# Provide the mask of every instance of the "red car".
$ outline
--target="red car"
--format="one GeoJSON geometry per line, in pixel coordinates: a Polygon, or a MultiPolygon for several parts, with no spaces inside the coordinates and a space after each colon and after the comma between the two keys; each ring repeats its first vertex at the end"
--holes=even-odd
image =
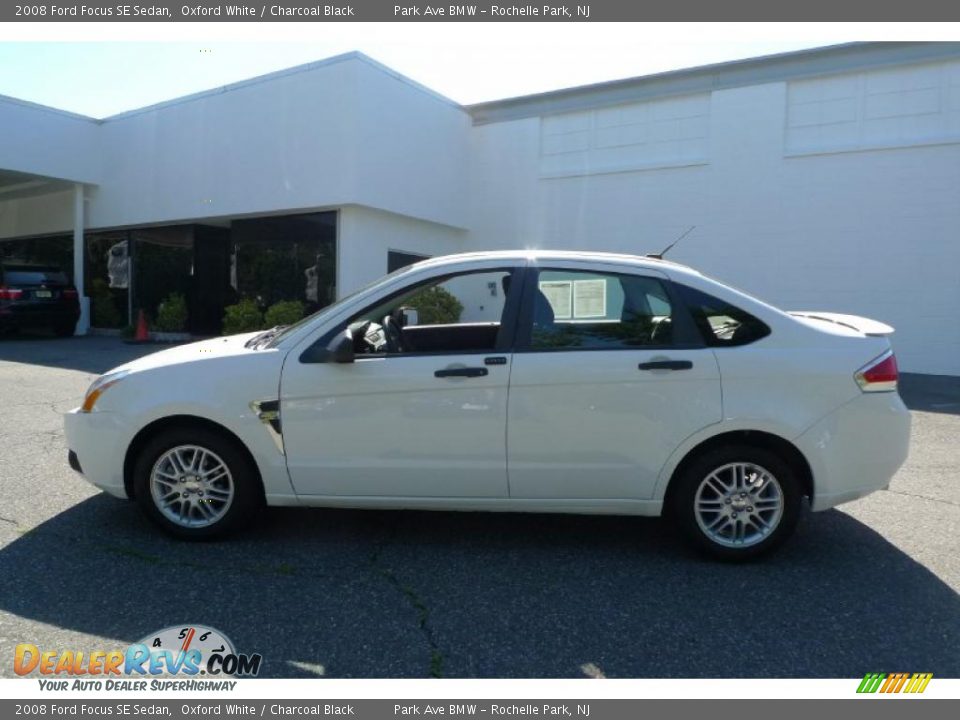
{"type": "Polygon", "coordinates": [[[7,259],[0,261],[0,331],[10,331],[25,328],[50,328],[57,336],[66,337],[74,334],[80,312],[78,292],[61,269],[55,266],[35,264],[7,259]]]}

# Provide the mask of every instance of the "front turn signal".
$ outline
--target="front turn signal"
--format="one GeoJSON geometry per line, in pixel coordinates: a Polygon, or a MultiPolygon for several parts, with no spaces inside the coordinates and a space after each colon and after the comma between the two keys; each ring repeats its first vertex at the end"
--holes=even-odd
{"type": "Polygon", "coordinates": [[[80,409],[84,413],[90,413],[93,409],[98,401],[105,391],[119,382],[130,372],[128,371],[121,371],[104,375],[95,380],[86,393],[84,401],[80,409]]]}

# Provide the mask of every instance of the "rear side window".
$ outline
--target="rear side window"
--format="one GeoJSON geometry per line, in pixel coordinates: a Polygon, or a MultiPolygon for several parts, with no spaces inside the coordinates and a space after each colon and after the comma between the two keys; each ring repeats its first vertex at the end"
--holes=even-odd
{"type": "Polygon", "coordinates": [[[64,273],[56,268],[45,268],[29,267],[7,266],[4,271],[3,276],[4,283],[11,286],[24,285],[57,284],[67,284],[67,279],[64,273]]]}
{"type": "Polygon", "coordinates": [[[661,282],[653,277],[566,270],[540,270],[534,291],[529,349],[539,351],[637,348],[674,345],[674,314],[669,295],[661,282]]]}
{"type": "Polygon", "coordinates": [[[675,286],[680,296],[686,304],[706,344],[710,346],[740,346],[756,341],[770,334],[770,328],[760,320],[747,312],[725,301],[693,288],[677,284],[675,286]]]}

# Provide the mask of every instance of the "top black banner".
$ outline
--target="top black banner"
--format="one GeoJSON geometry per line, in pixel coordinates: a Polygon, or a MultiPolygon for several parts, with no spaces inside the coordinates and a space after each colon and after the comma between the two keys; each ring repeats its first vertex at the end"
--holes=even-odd
{"type": "Polygon", "coordinates": [[[553,22],[668,21],[853,21],[938,22],[960,20],[960,3],[946,3],[941,0],[916,0],[906,3],[889,0],[807,0],[802,3],[765,0],[687,0],[680,2],[621,0],[581,0],[577,3],[490,2],[466,3],[423,2],[419,0],[365,0],[320,4],[304,0],[284,0],[270,3],[250,2],[227,3],[208,0],[194,0],[188,3],[165,0],[131,3],[114,0],[59,0],[55,2],[28,2],[21,4],[4,4],[0,9],[0,22],[118,21],[123,22],[228,22],[369,22],[373,21],[512,22],[518,21],[553,22]]]}

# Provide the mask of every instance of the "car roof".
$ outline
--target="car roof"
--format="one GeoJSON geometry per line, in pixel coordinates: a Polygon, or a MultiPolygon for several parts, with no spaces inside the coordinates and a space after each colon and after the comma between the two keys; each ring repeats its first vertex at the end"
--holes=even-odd
{"type": "Polygon", "coordinates": [[[522,250],[504,250],[471,252],[439,256],[422,260],[414,265],[419,268],[435,267],[465,263],[472,261],[506,261],[529,260],[538,262],[563,261],[571,261],[588,263],[621,264],[626,266],[661,270],[669,268],[700,275],[699,272],[687,266],[658,258],[621,253],[588,251],[555,250],[539,249],[526,249],[522,250]]]}

